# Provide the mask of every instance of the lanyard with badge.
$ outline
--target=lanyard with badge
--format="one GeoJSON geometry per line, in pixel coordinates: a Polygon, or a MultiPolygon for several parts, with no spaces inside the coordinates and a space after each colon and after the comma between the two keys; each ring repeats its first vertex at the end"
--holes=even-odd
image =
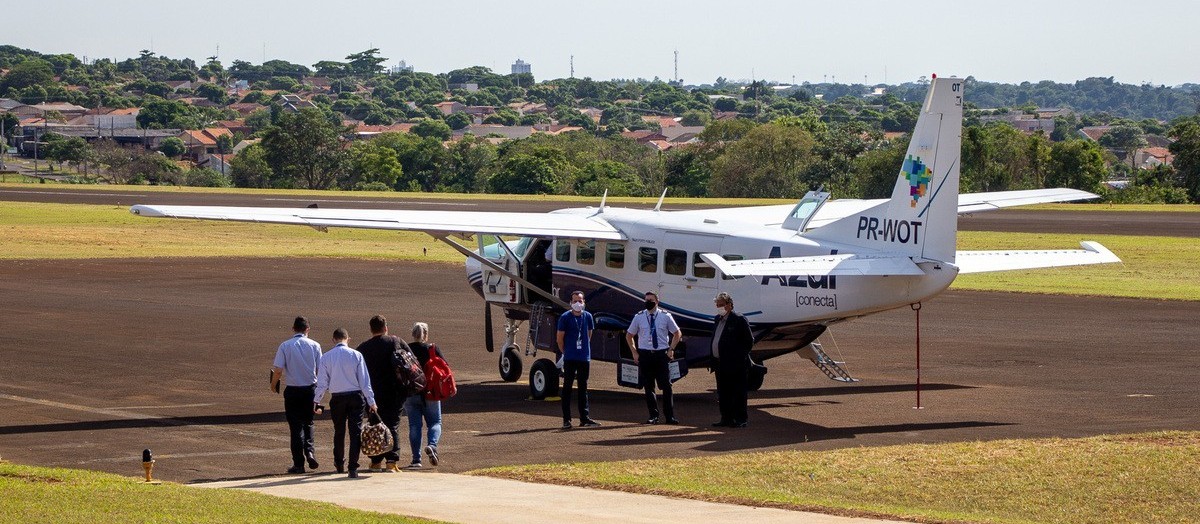
{"type": "Polygon", "coordinates": [[[582,338],[583,330],[583,315],[581,314],[575,317],[575,321],[577,326],[577,350],[582,351],[583,341],[583,336],[582,338]]]}

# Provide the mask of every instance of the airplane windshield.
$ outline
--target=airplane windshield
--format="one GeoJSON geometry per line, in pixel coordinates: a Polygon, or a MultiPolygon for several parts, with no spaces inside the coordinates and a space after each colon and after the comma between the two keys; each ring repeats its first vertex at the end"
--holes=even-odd
{"type": "Polygon", "coordinates": [[[830,193],[819,191],[809,191],[793,209],[790,215],[784,222],[783,227],[801,232],[804,231],[808,223],[829,197],[830,193]]]}

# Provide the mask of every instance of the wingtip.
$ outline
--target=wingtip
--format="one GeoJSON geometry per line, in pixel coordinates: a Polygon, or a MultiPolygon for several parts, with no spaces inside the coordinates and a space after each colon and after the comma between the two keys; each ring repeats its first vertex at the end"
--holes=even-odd
{"type": "Polygon", "coordinates": [[[1121,259],[1110,250],[1098,242],[1092,241],[1082,241],[1080,244],[1084,250],[1095,253],[1105,258],[1107,262],[1122,262],[1121,259]]]}

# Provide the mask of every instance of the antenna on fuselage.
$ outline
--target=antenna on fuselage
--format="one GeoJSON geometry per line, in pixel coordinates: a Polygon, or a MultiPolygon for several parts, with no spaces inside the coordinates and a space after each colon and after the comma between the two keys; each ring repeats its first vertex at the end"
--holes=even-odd
{"type": "Polygon", "coordinates": [[[666,195],[668,188],[664,188],[659,200],[653,210],[656,212],[660,211],[666,195]]]}

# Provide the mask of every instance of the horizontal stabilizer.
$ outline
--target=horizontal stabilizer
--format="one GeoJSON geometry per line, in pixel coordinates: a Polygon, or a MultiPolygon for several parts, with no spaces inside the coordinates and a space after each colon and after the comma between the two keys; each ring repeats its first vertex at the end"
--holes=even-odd
{"type": "Polygon", "coordinates": [[[1010,207],[1045,203],[1064,202],[1096,199],[1100,197],[1092,193],[1080,190],[1065,188],[1052,188],[1048,189],[1024,190],[963,194],[959,196],[958,209],[959,215],[1010,207]]]}
{"type": "Polygon", "coordinates": [[[871,256],[848,254],[729,261],[717,254],[700,254],[702,259],[728,276],[886,276],[923,276],[925,272],[909,258],[901,256],[871,256]]]}
{"type": "Polygon", "coordinates": [[[1121,261],[1115,254],[1097,242],[1085,241],[1081,243],[1082,250],[1022,250],[1000,251],[960,251],[956,253],[955,263],[959,268],[959,274],[1042,268],[1094,264],[1113,263],[1121,261]]]}
{"type": "Polygon", "coordinates": [[[130,212],[141,216],[219,220],[304,225],[316,228],[341,227],[372,229],[420,231],[434,233],[468,233],[615,240],[623,240],[625,236],[603,219],[576,214],[552,213],[485,212],[348,209],[272,208],[210,206],[172,206],[134,205],[130,212]]]}

